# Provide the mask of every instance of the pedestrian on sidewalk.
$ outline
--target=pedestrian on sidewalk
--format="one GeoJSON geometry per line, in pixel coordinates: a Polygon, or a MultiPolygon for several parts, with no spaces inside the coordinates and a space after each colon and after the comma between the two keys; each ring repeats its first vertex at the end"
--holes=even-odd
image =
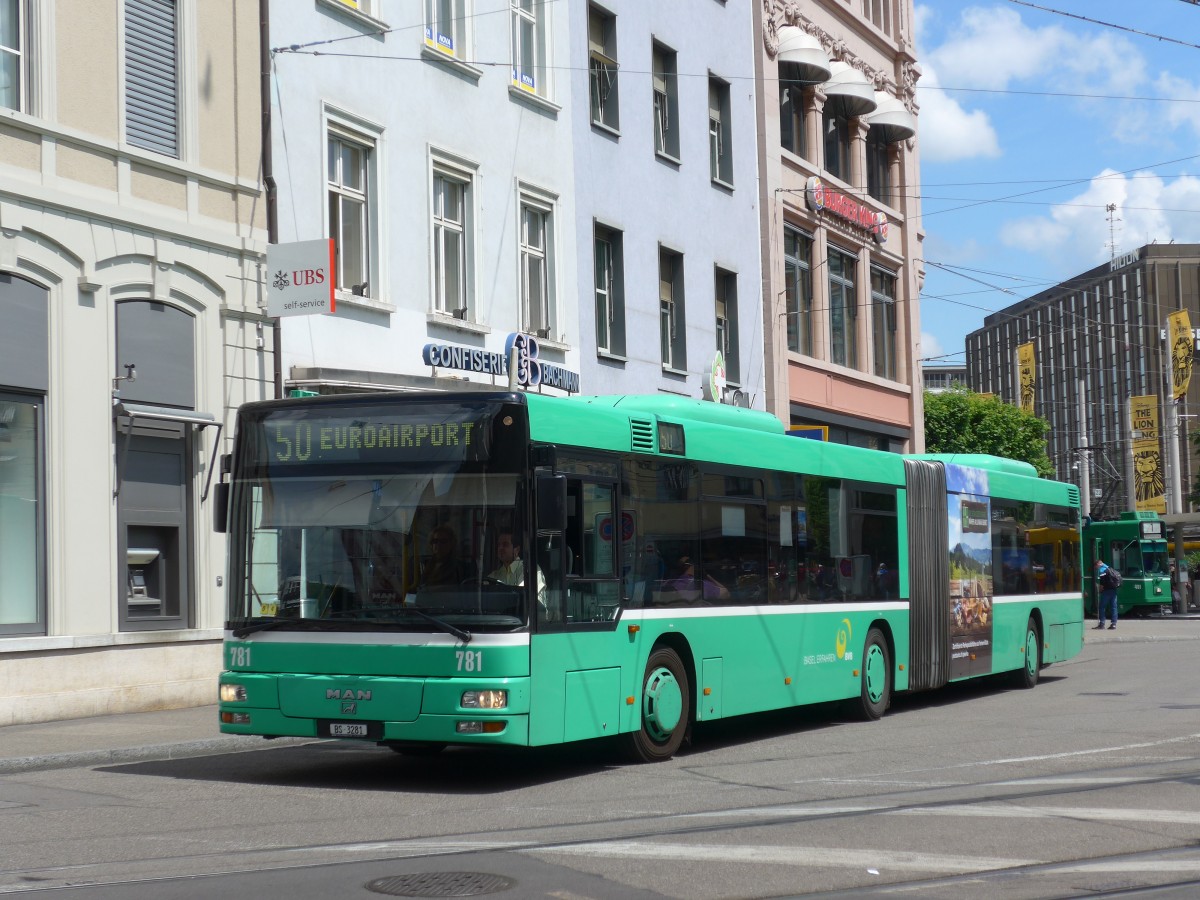
{"type": "Polygon", "coordinates": [[[1105,625],[1106,613],[1110,623],[1109,630],[1116,629],[1118,613],[1117,592],[1117,583],[1112,569],[1099,558],[1096,562],[1096,582],[1099,593],[1098,616],[1098,624],[1095,629],[1103,629],[1105,625]]]}

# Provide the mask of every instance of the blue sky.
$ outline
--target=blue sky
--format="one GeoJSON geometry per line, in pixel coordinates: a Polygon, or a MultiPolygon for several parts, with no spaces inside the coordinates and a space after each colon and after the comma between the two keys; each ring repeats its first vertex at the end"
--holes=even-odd
{"type": "Polygon", "coordinates": [[[918,87],[925,277],[921,303],[922,358],[961,364],[966,334],[982,326],[985,315],[1109,260],[1114,242],[1118,254],[1152,242],[1200,242],[1200,4],[1176,0],[916,0],[918,60],[923,72],[918,87]],[[1111,233],[1106,205],[1117,206],[1111,233]]]}

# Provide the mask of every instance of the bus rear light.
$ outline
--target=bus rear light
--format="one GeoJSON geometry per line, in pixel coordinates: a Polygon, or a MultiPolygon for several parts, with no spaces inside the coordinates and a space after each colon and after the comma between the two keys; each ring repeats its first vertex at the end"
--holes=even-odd
{"type": "Polygon", "coordinates": [[[247,698],[247,694],[245,685],[237,684],[221,684],[219,687],[219,698],[221,702],[244,702],[247,698]]]}
{"type": "Polygon", "coordinates": [[[242,713],[222,712],[220,716],[222,724],[241,724],[246,725],[250,724],[251,718],[249,713],[242,713]]]}
{"type": "Polygon", "coordinates": [[[492,709],[503,709],[507,707],[508,695],[507,690],[481,690],[463,692],[460,703],[463,708],[492,709]]]}

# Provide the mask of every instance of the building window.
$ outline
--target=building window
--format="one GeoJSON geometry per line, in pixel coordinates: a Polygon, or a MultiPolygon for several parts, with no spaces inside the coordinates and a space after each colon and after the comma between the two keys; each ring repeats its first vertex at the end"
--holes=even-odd
{"type": "Polygon", "coordinates": [[[660,247],[660,340],[662,364],[665,368],[680,371],[686,370],[684,301],[683,290],[683,259],[682,255],[660,247]]]}
{"type": "Polygon", "coordinates": [[[625,355],[625,317],[623,291],[623,237],[622,232],[596,224],[595,228],[594,251],[597,350],[618,355],[625,355]]]}
{"type": "Polygon", "coordinates": [[[728,83],[718,79],[709,77],[709,128],[710,176],[712,180],[727,185],[732,185],[733,179],[730,110],[730,88],[728,83]]]}
{"type": "Polygon", "coordinates": [[[125,121],[126,139],[132,146],[179,158],[179,88],[177,20],[175,0],[125,0],[125,121]]]}
{"type": "Polygon", "coordinates": [[[830,249],[828,257],[829,279],[829,292],[830,362],[850,368],[857,368],[857,301],[855,275],[857,261],[855,257],[830,249]]]}
{"type": "Polygon", "coordinates": [[[738,330],[737,281],[736,274],[717,267],[715,271],[715,308],[716,348],[723,356],[728,381],[736,384],[740,383],[740,362],[738,330]]]}
{"type": "Polygon", "coordinates": [[[470,280],[470,250],[471,232],[469,216],[472,182],[460,174],[435,170],[433,181],[432,223],[433,265],[433,305],[435,310],[462,319],[468,318],[472,295],[470,280]]]}
{"type": "Polygon", "coordinates": [[[866,151],[868,186],[868,194],[875,199],[893,206],[897,205],[891,196],[890,161],[890,145],[884,140],[880,129],[871,129],[866,140],[866,151]]]}
{"type": "Polygon", "coordinates": [[[831,175],[848,182],[851,176],[851,148],[849,119],[827,108],[823,114],[824,142],[824,168],[831,175]]]}
{"type": "Polygon", "coordinates": [[[425,0],[425,24],[424,39],[427,46],[449,56],[461,58],[466,55],[466,26],[467,18],[464,6],[466,0],[425,0]]]}
{"type": "Polygon", "coordinates": [[[808,153],[805,117],[804,84],[785,81],[781,75],[779,83],[780,89],[780,127],[782,148],[794,154],[806,158],[808,153]]]}
{"type": "Polygon", "coordinates": [[[546,0],[511,0],[512,48],[512,84],[518,88],[542,97],[547,97],[549,92],[547,59],[546,19],[549,14],[546,0]]]}
{"type": "Polygon", "coordinates": [[[0,634],[45,633],[44,546],[44,462],[43,401],[37,397],[0,392],[0,634]]]}
{"type": "Polygon", "coordinates": [[[896,347],[896,278],[894,274],[878,268],[872,268],[871,273],[872,307],[872,323],[875,375],[892,380],[897,378],[896,347]]]}
{"type": "Polygon", "coordinates": [[[619,127],[617,45],[615,16],[594,7],[589,7],[589,66],[591,123],[615,130],[619,127]]]}
{"type": "Polygon", "coordinates": [[[813,356],[812,291],[812,238],[793,228],[785,227],[784,237],[785,285],[787,302],[786,313],[788,350],[813,356]]]}
{"type": "Polygon", "coordinates": [[[679,157],[678,113],[677,56],[675,52],[657,43],[653,45],[652,66],[654,127],[655,152],[676,161],[679,157]]]}
{"type": "Polygon", "coordinates": [[[376,7],[379,0],[338,0],[341,4],[361,13],[372,16],[376,15],[376,7]]]}
{"type": "Polygon", "coordinates": [[[27,63],[26,48],[27,43],[26,4],[23,0],[0,0],[0,107],[21,111],[28,109],[27,63]]]}
{"type": "Polygon", "coordinates": [[[370,176],[374,143],[336,130],[329,130],[327,139],[328,164],[329,236],[334,239],[336,255],[335,286],[356,296],[370,296],[369,274],[372,260],[370,218],[374,190],[370,176]]]}
{"type": "Polygon", "coordinates": [[[520,228],[519,243],[520,265],[520,285],[522,329],[528,333],[553,340],[559,340],[553,285],[553,222],[552,207],[530,196],[522,195],[520,202],[520,228]]]}
{"type": "Polygon", "coordinates": [[[864,16],[881,31],[890,35],[890,5],[893,0],[863,0],[864,16]]]}
{"type": "Polygon", "coordinates": [[[45,543],[45,399],[50,380],[49,293],[45,287],[0,271],[0,385],[0,635],[46,634],[45,543]]]}

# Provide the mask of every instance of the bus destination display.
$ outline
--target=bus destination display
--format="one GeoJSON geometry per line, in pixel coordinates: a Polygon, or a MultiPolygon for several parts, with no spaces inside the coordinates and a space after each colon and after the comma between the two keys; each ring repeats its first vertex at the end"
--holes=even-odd
{"type": "Polygon", "coordinates": [[[440,415],[384,414],[368,411],[352,416],[339,415],[333,416],[281,414],[268,417],[262,424],[268,464],[285,466],[346,462],[422,460],[426,461],[465,461],[486,459],[486,439],[490,415],[458,409],[440,415]]]}

